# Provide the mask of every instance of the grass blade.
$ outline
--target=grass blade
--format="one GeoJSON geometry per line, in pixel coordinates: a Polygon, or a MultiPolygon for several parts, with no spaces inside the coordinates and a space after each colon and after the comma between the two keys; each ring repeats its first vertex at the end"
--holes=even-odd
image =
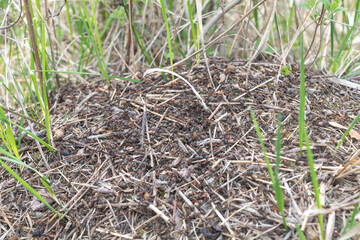
{"type": "Polygon", "coordinates": [[[289,231],[286,221],[284,213],[284,197],[282,189],[280,185],[279,173],[280,167],[281,156],[281,152],[282,144],[281,146],[282,136],[282,117],[281,112],[278,117],[278,127],[276,145],[276,162],[274,174],[275,183],[274,184],[274,189],[276,194],[276,198],[278,206],[279,211],[282,217],[284,226],[286,231],[289,231]]]}
{"type": "MultiPolygon", "coordinates": [[[[304,139],[305,137],[307,155],[310,171],[310,173],[312,181],[313,186],[313,190],[315,197],[316,204],[318,209],[321,209],[322,207],[320,199],[320,192],[318,183],[317,178],[314,162],[312,151],[310,146],[310,142],[307,134],[305,130],[304,132],[304,139]]],[[[325,239],[324,226],[323,220],[323,216],[322,214],[318,214],[320,228],[322,239],[325,239]]]]}
{"type": "Polygon", "coordinates": [[[256,131],[267,166],[270,177],[272,182],[279,211],[282,217],[284,226],[286,230],[287,231],[288,231],[288,227],[286,221],[284,213],[284,198],[282,190],[280,185],[279,172],[280,159],[281,145],[282,134],[281,131],[281,121],[282,117],[281,114],[279,115],[278,122],[277,140],[276,143],[276,160],[275,173],[273,173],[268,157],[267,157],[265,145],[263,141],[261,132],[254,113],[252,109],[250,107],[250,112],[256,131]]]}
{"type": "Polygon", "coordinates": [[[73,53],[72,55],[74,59],[75,63],[76,61],[76,51],[73,33],[73,28],[71,24],[70,10],[68,1],[65,1],[66,11],[67,20],[69,28],[68,26],[70,38],[70,40],[72,44],[73,53]]]}
{"type": "MultiPolygon", "coordinates": [[[[193,8],[191,6],[190,0],[187,1],[187,6],[189,17],[191,28],[191,35],[195,49],[196,52],[199,48],[199,44],[197,40],[196,27],[195,27],[193,15],[192,10],[193,8]]],[[[197,54],[196,57],[197,63],[198,63],[200,59],[199,58],[199,54],[197,54]]]]}
{"type": "MultiPolygon", "coordinates": [[[[61,214],[56,211],[39,193],[35,190],[25,181],[18,175],[7,165],[2,161],[3,160],[0,160],[0,164],[18,181],[28,190],[37,198],[43,203],[59,217],[61,217],[61,214]]],[[[2,157],[0,157],[0,159],[2,159],[2,157]]]]}
{"type": "Polygon", "coordinates": [[[300,72],[300,102],[299,119],[298,123],[299,131],[299,145],[301,152],[302,150],[303,145],[305,130],[305,75],[304,56],[303,36],[303,32],[301,32],[300,37],[300,55],[301,59],[300,72]]]}
{"type": "Polygon", "coordinates": [[[299,225],[297,223],[296,225],[296,229],[300,240],[306,240],[306,239],[302,231],[301,230],[299,225]]]}
{"type": "Polygon", "coordinates": [[[25,128],[19,125],[14,122],[11,122],[13,121],[7,119],[0,116],[0,121],[2,121],[7,124],[8,123],[10,123],[16,126],[21,129],[21,130],[26,132],[28,134],[35,140],[36,140],[45,146],[49,149],[51,150],[49,151],[54,151],[54,148],[44,141],[31,132],[25,128]]]}
{"type": "Polygon", "coordinates": [[[343,52],[346,46],[347,45],[352,43],[352,41],[349,42],[349,40],[353,34],[356,29],[356,27],[358,24],[360,17],[359,19],[359,15],[357,12],[360,8],[360,1],[358,0],[356,6],[357,10],[355,14],[354,21],[352,27],[350,28],[342,41],[342,43],[338,52],[330,68],[333,72],[336,72],[337,69],[340,64],[341,60],[344,55],[344,52],[343,52]]]}
{"type": "Polygon", "coordinates": [[[51,126],[49,112],[49,106],[47,90],[47,85],[46,70],[45,72],[46,66],[46,52],[45,47],[46,43],[45,38],[45,21],[46,20],[42,19],[41,24],[41,45],[42,49],[41,53],[42,67],[42,78],[44,82],[42,92],[42,97],[44,105],[43,109],[44,111],[45,122],[47,135],[49,145],[50,143],[51,145],[52,134],[51,130],[51,126]]]}
{"type": "MultiPolygon", "coordinates": [[[[356,203],[354,207],[354,209],[350,218],[348,218],[345,225],[344,230],[342,235],[344,235],[354,227],[356,219],[356,215],[358,214],[359,210],[359,203],[356,203]]],[[[360,197],[356,198],[359,199],[359,198],[360,197]]]]}
{"type": "Polygon", "coordinates": [[[2,108],[0,106],[0,120],[6,125],[6,129],[3,129],[3,127],[1,124],[1,137],[3,141],[6,145],[9,151],[14,153],[16,157],[16,158],[20,159],[20,158],[14,135],[13,134],[10,124],[2,108]]]}
{"type": "Polygon", "coordinates": [[[353,128],[360,118],[360,111],[359,113],[350,125],[343,135],[338,144],[335,150],[337,152],[343,142],[348,134],[349,134],[352,128],[353,128]]]}
{"type": "Polygon", "coordinates": [[[173,61],[174,55],[172,51],[171,35],[170,31],[169,24],[166,13],[166,9],[165,5],[164,0],[160,0],[161,8],[163,16],[165,23],[167,35],[168,46],[169,52],[170,63],[171,67],[171,71],[173,71],[173,61]]]}
{"type": "Polygon", "coordinates": [[[250,111],[251,117],[253,121],[256,131],[261,147],[262,153],[263,151],[264,158],[266,162],[268,171],[270,176],[270,178],[273,184],[274,184],[275,181],[273,171],[271,167],[270,162],[267,156],[266,151],[265,144],[264,144],[260,128],[257,121],[254,113],[252,109],[250,107],[250,111]]]}

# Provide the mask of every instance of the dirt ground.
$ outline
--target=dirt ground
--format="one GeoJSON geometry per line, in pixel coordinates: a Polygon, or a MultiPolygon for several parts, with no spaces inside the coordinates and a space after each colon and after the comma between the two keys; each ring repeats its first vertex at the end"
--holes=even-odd
{"type": "MultiPolygon", "coordinates": [[[[212,58],[210,64],[211,80],[205,66],[189,67],[184,65],[174,70],[190,83],[191,87],[181,79],[167,75],[169,81],[165,82],[162,74],[136,75],[143,82],[138,84],[115,80],[108,87],[104,79],[90,79],[88,84],[63,86],[52,100],[52,119],[56,152],[49,152],[44,148],[50,170],[46,166],[37,150],[35,142],[28,137],[23,138],[25,148],[21,150],[23,160],[48,177],[57,196],[66,209],[66,213],[47,194],[38,177],[27,168],[20,174],[60,212],[65,215],[65,220],[60,220],[2,168],[0,170],[0,239],[122,239],[296,239],[295,224],[299,223],[308,239],[317,239],[319,235],[316,213],[309,212],[315,205],[306,151],[300,154],[298,135],[299,75],[296,65],[290,75],[277,77],[279,65],[269,63],[254,63],[248,71],[243,62],[230,62],[212,58]],[[283,142],[280,177],[285,199],[285,213],[290,229],[287,234],[278,212],[273,189],[257,136],[249,112],[249,106],[253,109],[260,125],[270,161],[274,164],[277,123],[277,114],[282,113],[283,142]]],[[[356,166],[351,167],[352,172],[339,179],[334,178],[360,146],[359,140],[354,135],[347,137],[339,151],[335,153],[335,148],[345,130],[333,123],[348,127],[360,110],[360,91],[335,84],[324,76],[312,74],[306,77],[306,123],[314,157],[324,206],[329,211],[324,216],[325,226],[333,226],[332,237],[339,237],[344,226],[346,218],[351,215],[354,204],[349,204],[359,196],[359,179],[356,166]]],[[[353,130],[360,133],[359,122],[353,130]]]]}

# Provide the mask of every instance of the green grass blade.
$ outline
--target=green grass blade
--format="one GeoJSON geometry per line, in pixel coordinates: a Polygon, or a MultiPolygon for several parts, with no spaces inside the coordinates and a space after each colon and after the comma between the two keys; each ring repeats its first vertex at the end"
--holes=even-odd
{"type": "MultiPolygon", "coordinates": [[[[82,19],[83,21],[83,23],[89,39],[93,47],[93,53],[94,51],[97,58],[97,63],[100,70],[103,74],[105,76],[108,76],[105,67],[106,67],[104,63],[102,55],[100,51],[100,47],[99,47],[97,42],[94,38],[94,34],[91,28],[86,23],[84,19],[82,19]]],[[[106,77],[106,80],[108,84],[110,84],[109,79],[106,77]]]]}
{"type": "Polygon", "coordinates": [[[273,184],[275,183],[275,180],[272,168],[271,167],[270,162],[267,156],[266,151],[265,144],[264,144],[260,128],[257,121],[254,113],[252,109],[250,107],[250,111],[251,117],[253,121],[256,131],[261,147],[262,153],[263,151],[264,158],[266,162],[268,171],[270,176],[270,178],[273,184]]]}
{"type": "MultiPolygon", "coordinates": [[[[320,192],[318,183],[317,178],[314,162],[313,156],[311,148],[309,139],[307,135],[307,133],[305,130],[304,135],[304,136],[306,144],[306,148],[307,156],[310,170],[311,180],[312,178],[313,189],[315,197],[316,204],[318,209],[320,209],[322,208],[320,198],[320,192]]],[[[325,239],[324,226],[323,220],[323,216],[322,214],[318,214],[320,228],[322,239],[325,239]]]]}
{"type": "Polygon", "coordinates": [[[275,12],[274,19],[276,30],[277,35],[279,43],[281,40],[281,36],[278,22],[277,18],[277,14],[275,12]]]}
{"type": "Polygon", "coordinates": [[[256,30],[257,28],[259,30],[260,29],[259,26],[259,15],[258,11],[260,11],[256,8],[256,10],[255,8],[253,14],[254,16],[256,30]]]}
{"type": "Polygon", "coordinates": [[[2,148],[4,147],[0,147],[0,153],[4,154],[6,156],[11,159],[15,161],[19,161],[19,159],[4,149],[2,148]]]}
{"type": "Polygon", "coordinates": [[[343,142],[348,134],[349,134],[351,130],[359,120],[360,118],[360,111],[359,113],[347,129],[340,140],[335,150],[337,152],[343,142]]]}
{"type": "MultiPolygon", "coordinates": [[[[191,34],[193,42],[195,49],[196,52],[199,48],[199,46],[197,40],[196,28],[194,24],[194,20],[193,16],[192,9],[191,5],[190,0],[187,1],[187,6],[188,10],[190,23],[191,27],[191,34]]],[[[198,58],[198,54],[197,57],[195,58],[198,58]]]]}
{"type": "Polygon", "coordinates": [[[19,159],[18,159],[14,156],[4,150],[0,148],[0,152],[5,155],[11,157],[0,157],[3,160],[14,163],[27,168],[33,171],[47,182],[47,184],[51,184],[50,183],[49,179],[48,179],[42,174],[35,169],[30,166],[19,159]]]}
{"type": "Polygon", "coordinates": [[[74,36],[73,32],[73,28],[71,23],[70,10],[68,1],[65,1],[66,10],[66,14],[67,18],[69,32],[70,36],[70,40],[72,44],[73,53],[72,55],[74,59],[74,62],[76,62],[76,51],[74,39],[73,34],[74,36]]]}
{"type": "MultiPolygon", "coordinates": [[[[339,66],[340,61],[344,55],[343,51],[347,45],[353,41],[349,41],[349,40],[353,34],[360,19],[358,14],[355,14],[353,25],[349,30],[342,41],[342,43],[338,52],[330,68],[334,73],[337,69],[337,66],[339,66]]],[[[357,5],[357,11],[359,11],[360,9],[359,5],[357,5]]]]}
{"type": "Polygon", "coordinates": [[[354,21],[354,25],[356,21],[356,18],[357,20],[360,14],[359,12],[360,6],[360,0],[357,0],[356,5],[357,12],[356,10],[355,12],[354,21]]]}
{"type": "Polygon", "coordinates": [[[0,135],[1,139],[5,145],[6,148],[10,151],[12,151],[11,145],[9,143],[7,136],[6,131],[3,126],[4,125],[0,124],[0,135]]]}
{"type": "Polygon", "coordinates": [[[301,152],[302,150],[303,145],[305,130],[305,75],[304,56],[303,36],[303,32],[301,32],[300,37],[300,55],[301,59],[300,72],[300,103],[299,118],[298,122],[299,132],[299,145],[301,152]]]}
{"type": "MultiPolygon", "coordinates": [[[[96,14],[96,10],[98,5],[98,1],[100,0],[96,0],[94,6],[93,3],[92,5],[93,1],[90,1],[91,8],[92,12],[92,20],[95,30],[95,34],[97,42],[96,46],[98,49],[100,55],[103,68],[103,73],[107,75],[107,66],[106,66],[104,57],[102,47],[101,40],[98,29],[97,24],[97,22],[95,18],[96,14]]],[[[106,80],[109,86],[110,83],[109,80],[106,76],[106,80]]]]}
{"type": "Polygon", "coordinates": [[[51,182],[50,183],[49,179],[39,172],[34,168],[25,163],[8,152],[1,148],[0,149],[0,153],[1,153],[9,157],[0,157],[0,159],[17,164],[23,167],[25,167],[31,170],[41,177],[40,178],[40,179],[42,183],[50,194],[56,201],[58,204],[62,206],[61,202],[59,201],[54,192],[50,186],[51,182]]]}
{"type": "Polygon", "coordinates": [[[270,162],[267,156],[266,151],[265,145],[263,141],[261,132],[254,113],[252,109],[250,107],[250,112],[256,131],[267,166],[270,177],[272,182],[279,211],[282,217],[284,226],[287,232],[289,230],[286,221],[284,213],[284,197],[280,184],[279,174],[280,164],[281,141],[282,137],[281,128],[281,118],[282,120],[281,114],[279,115],[278,122],[278,128],[276,146],[276,160],[275,173],[273,173],[273,171],[271,167],[270,162]]]}
{"type": "Polygon", "coordinates": [[[0,106],[0,119],[6,126],[5,132],[3,128],[2,127],[2,131],[3,133],[3,130],[6,135],[7,136],[3,138],[3,136],[2,135],[2,139],[6,138],[7,145],[9,150],[14,153],[17,158],[20,159],[20,158],[16,142],[11,127],[7,118],[2,108],[0,106]]]}
{"type": "Polygon", "coordinates": [[[141,30],[141,33],[142,31],[145,37],[145,34],[148,38],[153,39],[154,39],[154,43],[160,50],[162,47],[162,45],[157,41],[156,40],[154,36],[150,31],[140,24],[136,22],[134,24],[136,28],[141,30]]]}
{"type": "MultiPolygon", "coordinates": [[[[21,147],[22,134],[22,130],[20,129],[19,133],[18,137],[19,135],[18,139],[17,148],[20,149],[21,147]]],[[[24,127],[23,126],[24,122],[24,118],[22,117],[21,116],[20,122],[20,126],[24,127]]]]}
{"type": "Polygon", "coordinates": [[[40,180],[47,190],[48,192],[59,205],[63,208],[65,207],[61,204],[61,203],[52,189],[50,185],[51,184],[46,181],[47,177],[46,179],[42,178],[40,178],[40,180]]]}
{"type": "Polygon", "coordinates": [[[296,229],[300,240],[306,240],[306,239],[302,231],[301,230],[299,225],[297,223],[296,225],[296,229]]]}
{"type": "MultiPolygon", "coordinates": [[[[92,20],[91,22],[90,18],[87,8],[85,0],[81,0],[83,13],[85,14],[85,18],[86,18],[88,25],[89,23],[89,28],[92,29],[92,20]]],[[[83,21],[83,18],[82,19],[83,21]]]]}
{"type": "Polygon", "coordinates": [[[354,207],[354,209],[351,217],[350,224],[350,229],[354,226],[356,218],[355,220],[355,218],[357,214],[359,211],[358,212],[359,208],[359,203],[356,203],[354,207]]]}
{"type": "Polygon", "coordinates": [[[360,75],[360,69],[359,71],[355,71],[342,77],[341,79],[345,79],[353,77],[358,76],[360,75]]]}
{"type": "MultiPolygon", "coordinates": [[[[45,115],[45,105],[43,101],[43,98],[41,97],[41,93],[38,85],[36,81],[35,75],[32,73],[31,72],[30,77],[34,87],[35,93],[37,97],[41,110],[42,114],[45,115]]],[[[47,71],[46,69],[45,71],[47,71]]],[[[39,119],[41,119],[40,117],[39,119]]]]}
{"type": "Polygon", "coordinates": [[[43,82],[44,82],[42,92],[42,97],[44,105],[44,113],[45,123],[48,141],[49,144],[51,144],[51,129],[49,111],[48,100],[47,95],[47,87],[46,68],[46,52],[45,48],[46,44],[45,35],[45,21],[46,20],[42,19],[41,24],[41,43],[42,49],[41,53],[42,67],[43,72],[42,70],[43,82]]]}
{"type": "Polygon", "coordinates": [[[99,36],[100,36],[100,39],[103,39],[105,34],[106,33],[108,32],[111,25],[114,21],[116,18],[116,14],[117,16],[121,8],[119,5],[110,16],[107,20],[104,27],[99,36]]]}
{"type": "MultiPolygon", "coordinates": [[[[333,56],[334,58],[334,50],[335,34],[335,23],[332,21],[330,23],[330,38],[331,54],[330,52],[332,58],[333,56]]],[[[331,16],[331,21],[332,19],[333,21],[333,16],[331,16]]]]}
{"type": "MultiPolygon", "coordinates": [[[[354,206],[354,207],[351,217],[347,219],[343,232],[342,236],[343,235],[347,233],[346,232],[350,231],[354,226],[356,221],[356,215],[358,214],[359,210],[359,203],[356,203],[354,206]]],[[[356,198],[359,199],[359,198],[360,197],[356,198]]]]}
{"type": "MultiPolygon", "coordinates": [[[[186,54],[182,51],[180,44],[177,42],[179,41],[178,38],[176,38],[175,43],[177,48],[181,55],[184,59],[186,58],[186,54]]],[[[191,68],[191,65],[189,61],[186,61],[187,66],[190,68],[191,68]]]]}
{"type": "MultiPolygon", "coordinates": [[[[81,19],[83,23],[83,26],[87,32],[88,38],[91,42],[93,47],[93,53],[94,51],[97,58],[97,60],[98,66],[103,74],[107,76],[107,74],[106,65],[104,60],[103,53],[101,45],[101,40],[99,34],[95,17],[96,15],[96,7],[93,6],[93,2],[91,0],[90,3],[93,18],[90,18],[89,13],[86,6],[85,0],[81,0],[83,8],[82,9],[82,15],[81,19]],[[92,30],[94,26],[95,30],[92,30]]],[[[109,80],[106,76],[106,80],[109,86],[110,83],[109,80]]],[[[95,6],[97,6],[99,1],[95,1],[95,6]]]]}
{"type": "Polygon", "coordinates": [[[170,63],[171,67],[171,71],[173,71],[173,58],[175,57],[172,51],[171,35],[170,31],[169,24],[166,13],[166,9],[165,5],[164,0],[160,0],[161,7],[162,13],[165,23],[167,35],[168,46],[169,52],[170,63]]]}
{"type": "Polygon", "coordinates": [[[282,217],[284,226],[286,231],[289,231],[286,221],[284,213],[284,197],[282,189],[280,185],[279,173],[280,167],[281,156],[281,152],[282,144],[281,146],[282,136],[282,116],[280,112],[278,119],[278,127],[276,145],[276,162],[274,174],[275,183],[274,184],[274,188],[279,211],[282,217]]]}
{"type": "Polygon", "coordinates": [[[286,30],[287,28],[285,40],[285,45],[288,44],[289,40],[290,33],[292,24],[292,20],[294,16],[295,1],[294,3],[293,1],[292,7],[291,5],[289,17],[287,21],[287,25],[286,30]]]}
{"type": "Polygon", "coordinates": [[[59,217],[61,217],[61,214],[56,211],[39,193],[35,190],[25,181],[18,175],[7,165],[1,160],[0,159],[0,164],[18,181],[28,190],[37,198],[43,203],[59,217]]]}
{"type": "Polygon", "coordinates": [[[24,131],[31,136],[31,137],[39,142],[45,146],[51,151],[54,151],[54,148],[47,143],[41,139],[25,128],[24,128],[21,126],[12,121],[5,118],[4,120],[4,118],[0,116],[0,120],[6,123],[10,123],[16,126],[22,130],[23,131],[24,131]]]}
{"type": "Polygon", "coordinates": [[[11,96],[13,100],[15,100],[17,104],[21,105],[20,101],[18,99],[10,89],[5,85],[4,81],[0,78],[0,80],[2,84],[2,85],[11,96]]]}

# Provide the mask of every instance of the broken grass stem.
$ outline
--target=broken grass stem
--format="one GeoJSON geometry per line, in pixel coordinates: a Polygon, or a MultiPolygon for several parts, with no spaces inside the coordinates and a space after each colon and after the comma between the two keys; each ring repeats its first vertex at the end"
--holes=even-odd
{"type": "Polygon", "coordinates": [[[158,68],[152,68],[154,69],[149,69],[144,73],[144,77],[149,74],[153,73],[154,72],[163,72],[171,74],[177,77],[182,80],[191,88],[194,93],[199,99],[202,106],[204,107],[205,111],[210,112],[210,110],[205,103],[203,99],[193,86],[184,78],[178,74],[172,71],[158,68]]]}

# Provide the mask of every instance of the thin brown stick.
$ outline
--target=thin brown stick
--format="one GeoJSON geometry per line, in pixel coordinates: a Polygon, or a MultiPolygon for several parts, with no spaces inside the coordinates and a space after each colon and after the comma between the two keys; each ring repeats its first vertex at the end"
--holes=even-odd
{"type": "Polygon", "coordinates": [[[314,35],[312,39],[312,41],[306,54],[305,55],[304,59],[306,59],[311,49],[315,39],[318,27],[321,25],[321,22],[324,16],[325,8],[324,10],[324,5],[322,5],[321,15],[320,16],[316,24],[314,35]]]}
{"type": "Polygon", "coordinates": [[[320,31],[320,42],[319,47],[315,56],[312,62],[306,69],[306,72],[308,69],[312,69],[311,68],[315,62],[318,56],[321,49],[322,44],[323,34],[321,34],[322,32],[322,26],[321,24],[320,31]]]}
{"type": "Polygon", "coordinates": [[[40,58],[37,44],[35,34],[32,18],[30,8],[29,0],[24,0],[25,9],[25,13],[28,25],[29,33],[32,47],[34,56],[34,58],[37,70],[37,74],[40,82],[41,88],[43,91],[43,79],[41,62],[40,58]]]}
{"type": "Polygon", "coordinates": [[[20,8],[20,13],[17,19],[12,23],[6,26],[2,27],[0,27],[0,30],[4,30],[10,28],[16,24],[20,19],[22,14],[23,9],[22,8],[22,1],[20,0],[20,6],[21,10],[20,8]]]}
{"type": "Polygon", "coordinates": [[[9,112],[13,114],[26,119],[32,122],[45,128],[45,125],[29,117],[22,114],[16,112],[5,107],[1,105],[0,104],[0,108],[1,108],[7,112],[9,112]]]}

